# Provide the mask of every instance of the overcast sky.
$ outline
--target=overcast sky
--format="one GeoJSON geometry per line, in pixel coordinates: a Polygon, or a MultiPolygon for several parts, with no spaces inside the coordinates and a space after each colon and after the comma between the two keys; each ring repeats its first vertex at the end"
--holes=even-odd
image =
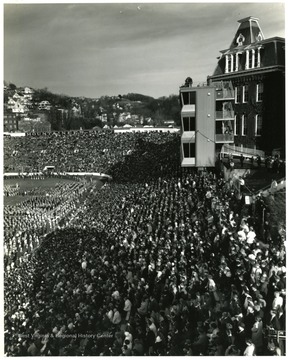
{"type": "Polygon", "coordinates": [[[98,97],[104,95],[115,95],[133,92],[158,97],[178,93],[179,87],[188,76],[192,77],[195,85],[206,80],[207,76],[213,74],[220,51],[229,47],[239,25],[238,20],[250,16],[257,17],[265,38],[277,36],[285,38],[285,6],[283,2],[277,3],[246,3],[242,2],[220,3],[115,3],[109,4],[93,3],[83,4],[79,3],[69,4],[12,4],[7,1],[4,8],[4,79],[19,86],[30,86],[36,89],[47,87],[50,92],[75,96],[98,97]]]}

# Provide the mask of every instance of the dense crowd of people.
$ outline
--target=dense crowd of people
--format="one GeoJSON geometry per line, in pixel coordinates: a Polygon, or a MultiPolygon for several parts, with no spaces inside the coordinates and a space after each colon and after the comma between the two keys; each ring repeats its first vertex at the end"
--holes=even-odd
{"type": "Polygon", "coordinates": [[[106,131],[78,131],[46,133],[33,136],[17,137],[4,137],[4,172],[36,172],[43,171],[45,166],[54,166],[56,172],[96,172],[109,174],[110,168],[114,165],[123,161],[127,155],[134,151],[137,146],[139,141],[145,138],[147,142],[158,144],[162,144],[180,136],[179,134],[164,132],[148,132],[145,137],[142,132],[115,133],[112,131],[104,130],[106,131]]]}
{"type": "MultiPolygon", "coordinates": [[[[75,355],[134,356],[166,355],[170,356],[281,355],[285,353],[284,343],[275,339],[276,331],[285,331],[286,297],[285,231],[273,232],[270,226],[270,212],[266,216],[265,226],[260,226],[260,215],[258,210],[245,205],[242,199],[237,199],[229,183],[212,170],[182,170],[179,165],[179,144],[176,135],[172,134],[137,134],[129,140],[130,134],[124,134],[125,151],[132,149],[131,153],[116,161],[117,144],[112,153],[111,165],[108,169],[114,180],[105,184],[100,190],[94,182],[81,183],[80,193],[68,187],[58,199],[63,208],[61,219],[53,230],[41,235],[41,244],[11,271],[5,272],[5,349],[8,356],[71,356],[75,355]]],[[[42,223],[37,219],[29,217],[29,226],[21,221],[23,214],[19,212],[18,222],[23,235],[37,223],[42,223]]],[[[8,208],[4,217],[8,220],[7,229],[11,227],[8,208]]],[[[12,237],[16,234],[5,235],[5,240],[12,237]]],[[[27,203],[22,209],[30,209],[27,203]]]]}

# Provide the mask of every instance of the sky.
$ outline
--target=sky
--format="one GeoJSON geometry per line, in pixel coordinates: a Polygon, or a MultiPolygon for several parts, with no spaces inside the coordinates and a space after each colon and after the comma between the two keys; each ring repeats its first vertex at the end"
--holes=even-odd
{"type": "Polygon", "coordinates": [[[207,76],[213,74],[221,51],[229,47],[238,28],[238,20],[250,16],[257,17],[265,38],[277,36],[285,38],[285,2],[215,2],[205,3],[186,2],[100,3],[31,3],[5,1],[3,9],[4,39],[3,44],[4,55],[3,60],[4,80],[17,86],[29,86],[35,89],[47,88],[52,93],[95,98],[105,95],[110,96],[131,93],[138,93],[155,97],[167,96],[178,93],[180,87],[188,76],[192,77],[194,85],[206,81],[207,76]]]}

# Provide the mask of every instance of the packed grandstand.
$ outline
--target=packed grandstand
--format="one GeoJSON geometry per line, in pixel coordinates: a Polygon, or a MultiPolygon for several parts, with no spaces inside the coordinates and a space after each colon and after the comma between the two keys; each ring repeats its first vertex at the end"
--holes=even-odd
{"type": "Polygon", "coordinates": [[[270,211],[259,198],[253,206],[245,204],[244,197],[237,197],[234,190],[217,169],[181,169],[180,164],[180,134],[167,132],[116,133],[108,131],[55,133],[4,139],[4,172],[16,174],[4,184],[4,249],[5,355],[10,356],[180,356],[285,355],[286,273],[285,226],[271,226],[270,211]],[[81,178],[70,176],[68,172],[98,172],[111,176],[111,181],[101,183],[91,177],[81,178]],[[47,164],[54,169],[53,173],[41,173],[47,164]],[[25,187],[27,174],[35,186],[25,187]],[[42,188],[43,181],[49,181],[47,188],[42,188]]]}

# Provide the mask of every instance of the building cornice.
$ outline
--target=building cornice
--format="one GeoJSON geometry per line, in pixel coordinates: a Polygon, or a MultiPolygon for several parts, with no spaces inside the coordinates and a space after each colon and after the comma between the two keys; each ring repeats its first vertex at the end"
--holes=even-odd
{"type": "Polygon", "coordinates": [[[272,66],[264,68],[258,68],[241,71],[217,75],[209,76],[209,80],[215,81],[224,80],[230,80],[235,79],[241,77],[252,76],[257,75],[261,75],[273,72],[284,72],[285,74],[285,66],[281,65],[274,65],[276,66],[272,66]]]}
{"type": "Polygon", "coordinates": [[[245,45],[237,46],[233,48],[228,48],[223,50],[219,50],[222,55],[244,51],[247,49],[254,48],[263,47],[261,46],[269,43],[278,41],[284,43],[285,45],[285,38],[277,37],[272,37],[274,38],[265,39],[261,41],[260,41],[245,45]]]}

